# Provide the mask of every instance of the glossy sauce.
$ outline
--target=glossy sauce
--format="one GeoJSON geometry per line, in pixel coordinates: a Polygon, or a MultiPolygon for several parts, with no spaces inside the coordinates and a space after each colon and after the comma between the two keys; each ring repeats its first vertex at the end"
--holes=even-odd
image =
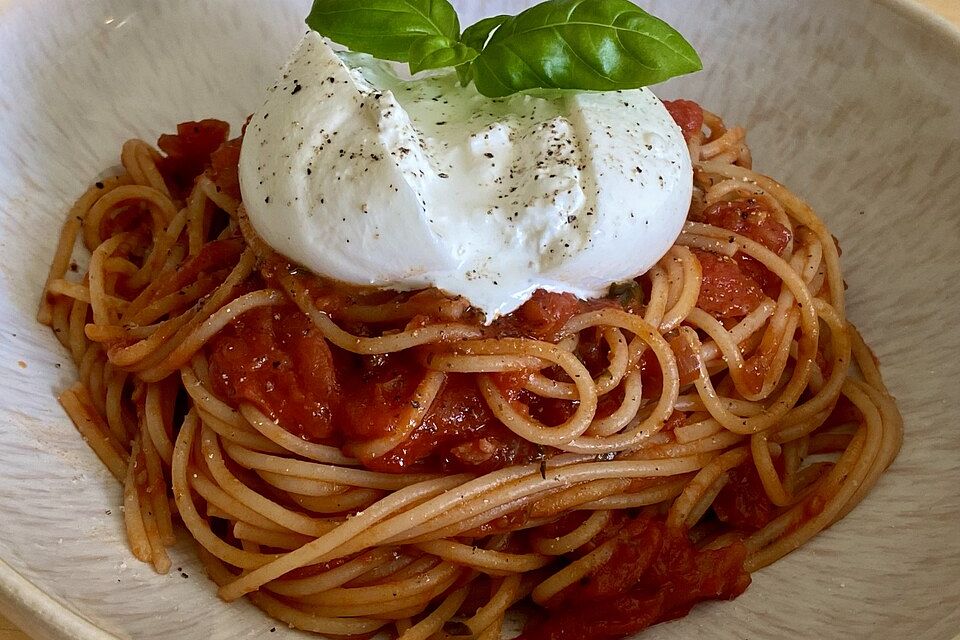
{"type": "Polygon", "coordinates": [[[737,530],[750,533],[758,530],[770,522],[777,513],[777,508],[769,499],[763,487],[760,477],[752,460],[746,462],[728,471],[729,480],[713,502],[711,508],[719,521],[737,530]]]}
{"type": "Polygon", "coordinates": [[[255,309],[242,315],[218,334],[210,346],[210,374],[214,391],[229,403],[236,406],[242,401],[250,402],[280,422],[289,431],[308,440],[323,442],[337,441],[339,435],[333,427],[333,417],[340,400],[340,392],[330,348],[319,330],[307,317],[290,304],[280,307],[255,309]]]}
{"type": "Polygon", "coordinates": [[[744,591],[750,582],[750,576],[742,569],[747,549],[737,544],[713,551],[699,550],[690,543],[685,531],[669,529],[662,521],[640,517],[627,522],[606,544],[614,545],[611,557],[581,581],[560,592],[547,605],[550,614],[538,616],[529,622],[519,640],[550,640],[615,639],[639,632],[652,624],[684,616],[698,602],[713,599],[732,599],[744,591]]]}
{"type": "MultiPolygon", "coordinates": [[[[450,374],[420,425],[394,449],[379,457],[364,457],[356,445],[377,440],[391,434],[414,398],[415,390],[427,371],[422,362],[429,348],[372,356],[359,356],[330,346],[311,322],[291,304],[279,308],[254,310],[238,318],[207,344],[214,392],[234,406],[246,400],[292,432],[311,441],[339,443],[348,454],[359,455],[365,467],[383,471],[429,470],[442,471],[470,470],[484,472],[541,458],[543,450],[515,435],[494,417],[471,375],[450,374]]],[[[582,302],[570,295],[540,292],[516,312],[485,329],[489,336],[521,336],[551,340],[571,316],[597,306],[610,306],[609,302],[582,302]]],[[[521,390],[525,374],[496,374],[492,377],[506,396],[535,417],[549,424],[558,424],[571,415],[576,404],[539,397],[521,390]]],[[[598,364],[605,352],[587,339],[582,348],[593,351],[598,364]]],[[[613,393],[601,410],[610,413],[617,407],[613,393]]],[[[430,322],[429,316],[420,316],[419,323],[430,322]]]]}

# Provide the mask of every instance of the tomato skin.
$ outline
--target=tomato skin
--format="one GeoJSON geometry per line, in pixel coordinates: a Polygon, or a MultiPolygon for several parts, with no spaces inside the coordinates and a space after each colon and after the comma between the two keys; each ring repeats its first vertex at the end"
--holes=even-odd
{"type": "Polygon", "coordinates": [[[240,316],[210,341],[209,348],[211,382],[216,393],[233,405],[250,402],[293,434],[316,442],[335,442],[335,432],[332,420],[340,395],[331,351],[320,331],[307,317],[290,304],[280,307],[254,309],[240,316]]]}
{"type": "Polygon", "coordinates": [[[488,331],[489,337],[526,337],[548,341],[555,341],[559,333],[570,318],[587,311],[616,306],[615,302],[608,300],[583,301],[568,293],[557,293],[537,290],[530,299],[514,312],[493,322],[488,331]]]}
{"type": "Polygon", "coordinates": [[[185,122],[177,124],[177,134],[164,134],[159,137],[157,145],[165,155],[158,163],[158,167],[168,187],[175,198],[184,198],[192,188],[195,178],[203,172],[210,162],[210,157],[227,139],[229,132],[229,124],[223,121],[214,119],[205,119],[200,121],[185,122]]]}
{"type": "Polygon", "coordinates": [[[241,195],[238,171],[238,166],[242,142],[242,138],[235,138],[220,145],[210,156],[210,165],[205,172],[218,190],[237,200],[241,200],[241,195]]]}
{"type": "Polygon", "coordinates": [[[701,132],[704,124],[704,116],[702,107],[697,102],[681,99],[672,101],[664,101],[663,103],[666,108],[683,133],[685,139],[688,141],[701,132]]]}

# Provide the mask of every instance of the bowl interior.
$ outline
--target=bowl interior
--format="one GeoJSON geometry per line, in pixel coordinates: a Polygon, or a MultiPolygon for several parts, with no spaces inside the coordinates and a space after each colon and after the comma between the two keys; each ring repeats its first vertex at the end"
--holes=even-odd
{"type": "MultiPolygon", "coordinates": [[[[757,168],[791,187],[818,209],[842,244],[850,315],[873,347],[906,421],[906,439],[902,454],[863,504],[800,551],[755,575],[753,586],[736,602],[703,605],[683,620],[652,628],[644,638],[680,640],[706,630],[718,637],[945,639],[960,630],[960,436],[956,381],[960,379],[960,328],[950,322],[960,299],[960,175],[953,151],[960,145],[960,34],[899,2],[869,0],[788,2],[653,0],[645,4],[678,27],[701,51],[706,71],[656,89],[664,97],[688,96],[748,130],[757,168]]],[[[238,638],[276,630],[276,636],[300,636],[243,603],[220,604],[185,541],[173,553],[175,571],[160,577],[131,557],[123,540],[118,488],[70,424],[54,398],[75,376],[68,358],[47,329],[34,323],[38,296],[67,206],[103,169],[117,164],[121,142],[136,135],[151,141],[180,121],[214,116],[238,124],[261,103],[263,91],[303,30],[308,1],[215,0],[147,3],[130,0],[49,1],[0,4],[0,293],[6,302],[0,310],[0,558],[62,605],[121,638],[238,638]]],[[[462,0],[463,22],[526,3],[462,0]]]]}

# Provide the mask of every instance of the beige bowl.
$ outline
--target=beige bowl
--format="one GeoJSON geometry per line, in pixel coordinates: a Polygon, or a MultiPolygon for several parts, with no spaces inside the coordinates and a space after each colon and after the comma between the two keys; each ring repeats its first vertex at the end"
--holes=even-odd
{"type": "MultiPolygon", "coordinates": [[[[687,618],[650,629],[643,638],[948,639],[960,630],[960,328],[960,133],[960,34],[932,16],[893,0],[713,0],[656,0],[650,8],[678,26],[700,48],[707,70],[658,89],[664,97],[688,96],[748,128],[758,167],[789,185],[816,206],[843,244],[850,313],[875,349],[906,421],[903,453],[862,505],[810,544],[755,576],[754,585],[738,601],[700,606],[687,618]]],[[[53,397],[74,377],[66,355],[33,319],[40,289],[66,207],[100,170],[117,163],[119,144],[135,134],[151,140],[182,120],[212,116],[238,123],[260,104],[262,91],[302,32],[307,1],[226,0],[149,2],[134,0],[14,0],[0,3],[0,288],[5,303],[0,311],[0,592],[2,609],[38,638],[176,638],[209,640],[261,636],[277,624],[243,602],[228,606],[219,601],[186,543],[174,550],[174,572],[160,577],[131,558],[122,538],[118,488],[66,419],[53,397]]],[[[473,15],[503,10],[505,2],[463,0],[473,15]]],[[[269,638],[299,636],[284,627],[269,638]]]]}

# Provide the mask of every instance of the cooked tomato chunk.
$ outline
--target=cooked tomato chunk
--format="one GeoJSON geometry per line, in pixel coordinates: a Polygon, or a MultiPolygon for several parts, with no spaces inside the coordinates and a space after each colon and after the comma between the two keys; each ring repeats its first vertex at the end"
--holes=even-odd
{"type": "Polygon", "coordinates": [[[664,101],[664,105],[682,131],[686,140],[690,140],[702,130],[704,122],[704,116],[703,111],[699,104],[693,101],[680,99],[672,101],[664,101]]]}
{"type": "Polygon", "coordinates": [[[331,351],[321,333],[309,319],[292,305],[281,307],[259,308],[241,315],[216,336],[210,343],[210,375],[215,392],[232,403],[250,402],[290,432],[313,441],[327,441],[335,436],[332,419],[340,394],[331,351]]]}
{"type": "Polygon", "coordinates": [[[200,121],[179,123],[177,127],[177,133],[160,135],[157,145],[166,155],[158,162],[158,167],[174,197],[184,198],[193,186],[195,178],[203,172],[210,162],[211,154],[226,141],[229,131],[229,123],[214,119],[205,119],[200,121]]]}
{"type": "Polygon", "coordinates": [[[743,272],[737,262],[729,257],[701,250],[693,250],[702,267],[702,280],[697,306],[708,313],[718,318],[735,318],[744,316],[754,309],[763,299],[763,293],[757,283],[743,272]]]}
{"type": "Polygon", "coordinates": [[[547,640],[616,639],[638,632],[653,624],[683,616],[698,602],[713,599],[732,599],[744,591],[751,581],[743,566],[747,550],[740,544],[703,552],[692,545],[684,531],[670,529],[661,521],[641,517],[627,523],[608,544],[614,545],[611,557],[586,577],[558,594],[548,603],[549,615],[535,618],[528,624],[520,638],[524,640],[547,640]]]}

